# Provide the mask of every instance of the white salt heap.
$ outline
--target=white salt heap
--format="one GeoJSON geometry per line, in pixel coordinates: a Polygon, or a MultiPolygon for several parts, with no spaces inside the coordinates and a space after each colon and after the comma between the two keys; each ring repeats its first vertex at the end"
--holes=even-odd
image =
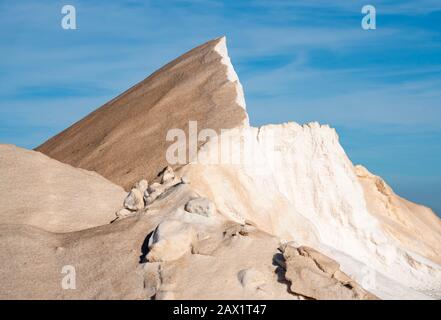
{"type": "MultiPolygon", "coordinates": [[[[192,182],[192,187],[199,193],[214,200],[218,209],[224,216],[237,221],[251,221],[259,228],[286,241],[293,241],[302,245],[311,245],[339,261],[344,269],[362,284],[366,282],[367,289],[382,298],[404,297],[408,298],[441,297],[441,266],[412,250],[383,229],[378,217],[369,211],[363,188],[355,169],[339,143],[335,130],[326,125],[322,126],[316,123],[301,126],[295,123],[284,124],[234,130],[224,134],[248,136],[251,131],[254,135],[254,141],[248,141],[251,147],[239,151],[251,153],[258,165],[249,161],[243,161],[240,165],[232,164],[191,164],[182,169],[192,182]],[[395,281],[394,288],[389,288],[395,281]]],[[[201,158],[207,159],[213,154],[212,149],[218,149],[218,140],[212,140],[200,152],[201,158]]],[[[421,243],[421,252],[425,251],[426,244],[421,243]]],[[[431,243],[436,247],[439,253],[439,243],[431,243]]],[[[396,214],[400,216],[400,208],[396,207],[396,214]]]]}
{"type": "MultiPolygon", "coordinates": [[[[243,89],[228,55],[225,36],[195,48],[162,68],[140,83],[41,146],[37,149],[61,163],[36,152],[0,145],[0,294],[0,299],[374,299],[441,299],[441,221],[430,209],[401,198],[380,178],[361,166],[354,166],[340,144],[337,133],[327,125],[287,123],[256,128],[249,125],[243,89]],[[198,144],[189,160],[174,167],[165,159],[169,142],[164,140],[170,129],[182,130],[185,137],[190,130],[190,121],[197,121],[199,129],[211,129],[216,133],[207,142],[198,144]],[[64,290],[61,286],[61,266],[72,265],[77,271],[77,290],[64,290]],[[108,180],[83,169],[96,171],[108,180]]],[[[190,153],[189,143],[182,148],[190,153]]]]}

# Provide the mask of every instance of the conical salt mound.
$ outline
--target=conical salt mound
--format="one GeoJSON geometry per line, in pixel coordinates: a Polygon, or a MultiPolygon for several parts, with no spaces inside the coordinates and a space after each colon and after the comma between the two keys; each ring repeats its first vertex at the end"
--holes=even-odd
{"type": "Polygon", "coordinates": [[[165,141],[168,130],[175,128],[183,129],[187,134],[190,121],[197,121],[198,131],[207,128],[216,130],[233,128],[248,123],[242,87],[228,57],[225,36],[208,42],[190,51],[168,64],[122,94],[40,146],[36,150],[60,161],[82,168],[95,171],[117,184],[128,189],[141,177],[151,179],[167,165],[166,151],[171,142],[165,141]]]}
{"type": "Polygon", "coordinates": [[[130,191],[128,199],[136,204],[136,211],[118,211],[118,220],[114,223],[61,236],[41,232],[35,226],[0,224],[0,243],[10,243],[0,250],[0,270],[4,271],[0,283],[9,298],[19,296],[69,298],[152,298],[158,299],[225,298],[286,298],[345,299],[378,297],[382,299],[441,299],[441,221],[431,210],[401,198],[381,179],[360,166],[354,166],[341,145],[336,131],[327,125],[287,123],[256,128],[249,126],[242,88],[228,56],[224,38],[219,38],[190,51],[38,148],[51,157],[75,166],[95,171],[127,189],[139,180],[138,189],[130,191]],[[186,159],[174,170],[166,170],[154,184],[151,180],[166,166],[169,147],[177,141],[167,141],[166,136],[174,128],[186,135],[206,129],[214,129],[218,134],[199,142],[199,148],[193,148],[195,136],[175,144],[186,149],[186,159]],[[76,261],[81,272],[79,283],[89,284],[74,293],[54,287],[60,273],[43,272],[76,261]],[[279,266],[280,277],[290,283],[289,291],[278,283],[274,262],[279,266]],[[8,261],[22,265],[35,258],[26,268],[10,268],[8,261]],[[190,121],[197,121],[197,130],[190,130],[190,121]],[[375,296],[355,290],[359,285],[375,296]],[[55,246],[63,247],[56,256],[52,254],[55,246]],[[13,260],[10,252],[20,252],[13,260]],[[35,274],[41,275],[38,282],[34,280],[35,274]],[[41,262],[43,256],[51,257],[41,262]]]}

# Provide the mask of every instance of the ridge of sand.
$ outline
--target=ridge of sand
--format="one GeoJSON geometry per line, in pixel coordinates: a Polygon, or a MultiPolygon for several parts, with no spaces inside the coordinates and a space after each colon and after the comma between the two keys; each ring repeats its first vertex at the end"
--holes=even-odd
{"type": "Polygon", "coordinates": [[[363,189],[368,209],[381,222],[383,227],[391,236],[399,241],[408,249],[418,253],[441,265],[441,221],[431,209],[424,206],[409,201],[397,195],[387,183],[382,178],[371,173],[364,167],[360,165],[355,165],[355,171],[363,189]]]}
{"type": "MultiPolygon", "coordinates": [[[[226,37],[221,37],[218,43],[214,49],[222,57],[221,61],[227,68],[227,76],[228,80],[234,83],[236,88],[236,103],[240,106],[246,111],[246,105],[244,92],[238,76],[231,62],[231,60],[228,54],[228,51],[226,43],[226,37]]],[[[248,113],[245,122],[245,124],[249,125],[248,118],[248,113]]]]}
{"type": "Polygon", "coordinates": [[[165,157],[167,148],[173,143],[165,140],[168,130],[175,128],[183,129],[188,134],[189,121],[197,121],[198,131],[207,128],[217,131],[247,125],[248,121],[242,88],[227,53],[226,41],[223,37],[208,42],[186,53],[163,67],[133,87],[90,114],[72,126],[41,145],[36,150],[60,161],[98,173],[127,190],[142,177],[151,180],[168,164],[165,157]]]}

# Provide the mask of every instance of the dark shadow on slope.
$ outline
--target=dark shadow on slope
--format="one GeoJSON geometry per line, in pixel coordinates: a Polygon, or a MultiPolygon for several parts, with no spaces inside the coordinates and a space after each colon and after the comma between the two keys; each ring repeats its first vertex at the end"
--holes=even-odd
{"type": "Polygon", "coordinates": [[[275,272],[277,276],[278,283],[282,283],[287,285],[287,289],[289,289],[289,282],[286,280],[285,275],[286,272],[285,267],[285,260],[282,254],[280,253],[276,253],[273,257],[272,264],[276,267],[275,272]]]}
{"type": "Polygon", "coordinates": [[[149,242],[150,237],[153,235],[154,231],[153,231],[149,233],[144,240],[142,245],[141,248],[141,252],[140,259],[139,264],[146,263],[148,262],[146,258],[146,257],[149,252],[148,244],[149,242]]]}

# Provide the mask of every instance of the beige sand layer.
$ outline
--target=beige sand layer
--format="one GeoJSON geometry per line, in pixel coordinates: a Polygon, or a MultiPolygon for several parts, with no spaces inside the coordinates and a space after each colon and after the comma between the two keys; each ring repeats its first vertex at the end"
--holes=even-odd
{"type": "Polygon", "coordinates": [[[38,152],[27,150],[10,145],[0,145],[0,224],[24,224],[38,227],[45,230],[56,232],[66,232],[84,229],[106,224],[115,218],[115,211],[120,208],[125,195],[124,190],[96,173],[76,168],[52,159],[38,152]]]}
{"type": "Polygon", "coordinates": [[[210,128],[216,130],[235,127],[247,121],[247,115],[244,109],[243,96],[240,85],[226,54],[225,38],[220,38],[209,42],[188,52],[157,71],[147,78],[36,149],[55,159],[75,166],[94,171],[126,189],[142,177],[150,180],[167,165],[166,158],[166,151],[171,142],[166,142],[166,135],[169,129],[178,128],[188,131],[188,124],[190,120],[198,122],[198,129],[210,128]]]}

